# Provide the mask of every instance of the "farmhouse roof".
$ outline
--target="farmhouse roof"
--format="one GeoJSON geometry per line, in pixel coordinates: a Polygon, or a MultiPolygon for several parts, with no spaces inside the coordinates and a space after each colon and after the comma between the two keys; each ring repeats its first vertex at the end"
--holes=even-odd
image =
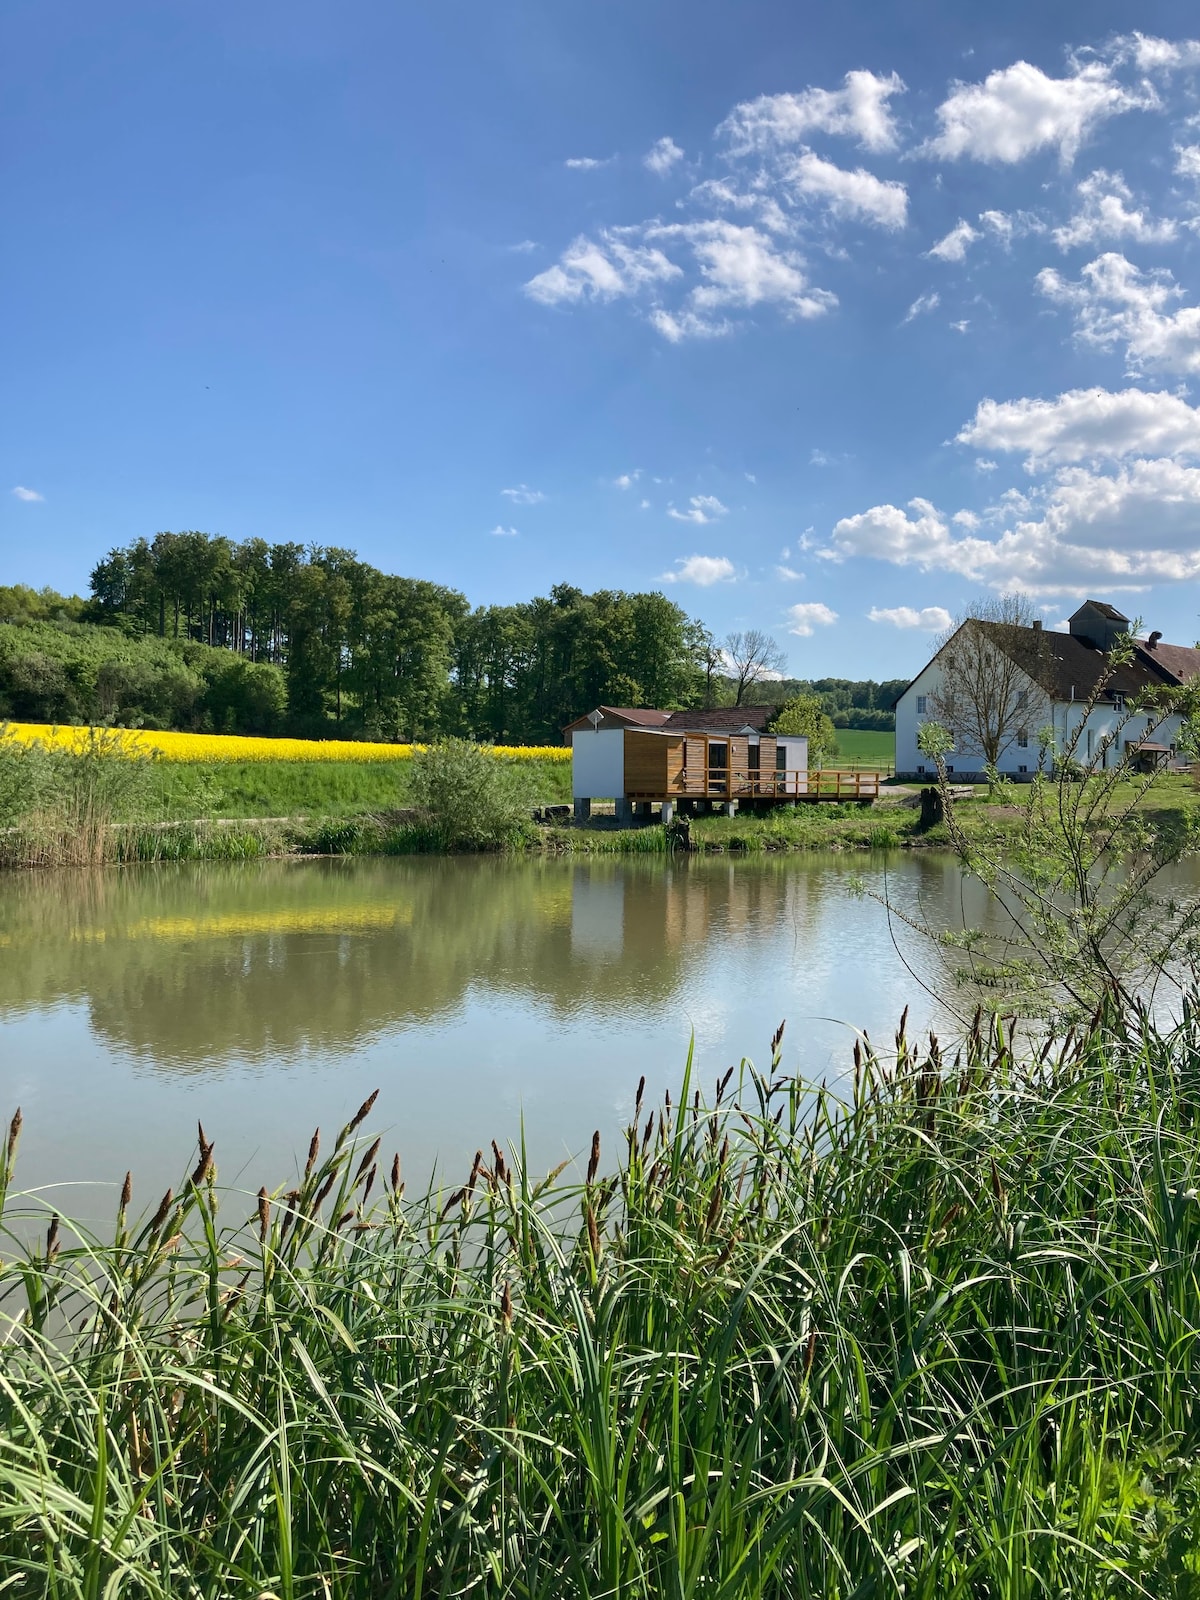
{"type": "Polygon", "coordinates": [[[776,706],[755,704],[707,709],[683,710],[670,713],[663,726],[671,730],[703,732],[718,732],[737,731],[747,726],[761,732],[776,713],[776,706]]]}
{"type": "MultiPolygon", "coordinates": [[[[976,622],[1055,701],[1087,700],[1108,667],[1106,654],[1078,635],[988,622],[976,622]]],[[[1106,689],[1110,695],[1134,696],[1162,685],[1179,686],[1200,674],[1200,650],[1157,643],[1152,651],[1146,641],[1135,641],[1132,661],[1113,667],[1106,689]]],[[[1124,620],[1114,607],[1106,607],[1115,620],[1124,620]]]]}

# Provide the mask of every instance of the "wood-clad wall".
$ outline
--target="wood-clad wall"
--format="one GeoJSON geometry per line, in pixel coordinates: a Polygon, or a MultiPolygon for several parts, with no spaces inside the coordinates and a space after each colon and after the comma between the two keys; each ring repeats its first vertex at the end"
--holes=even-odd
{"type": "Polygon", "coordinates": [[[667,793],[667,751],[673,741],[662,735],[627,729],[625,733],[624,754],[624,791],[626,795],[643,794],[648,796],[665,797],[667,793]]]}

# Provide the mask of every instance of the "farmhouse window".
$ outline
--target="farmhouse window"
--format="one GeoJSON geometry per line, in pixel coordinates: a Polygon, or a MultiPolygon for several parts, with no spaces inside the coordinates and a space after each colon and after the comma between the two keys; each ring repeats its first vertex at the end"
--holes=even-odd
{"type": "Polygon", "coordinates": [[[1028,748],[1028,734],[1026,729],[1022,729],[1018,731],[1016,742],[1018,748],[1023,749],[1028,748]]]}
{"type": "Polygon", "coordinates": [[[918,695],[916,702],[916,710],[919,715],[923,715],[927,713],[928,707],[928,697],[924,695],[918,695]]]}
{"type": "Polygon", "coordinates": [[[1018,708],[1023,708],[1027,706],[1028,702],[1028,690],[1022,690],[1017,693],[1016,702],[1018,708]]]}

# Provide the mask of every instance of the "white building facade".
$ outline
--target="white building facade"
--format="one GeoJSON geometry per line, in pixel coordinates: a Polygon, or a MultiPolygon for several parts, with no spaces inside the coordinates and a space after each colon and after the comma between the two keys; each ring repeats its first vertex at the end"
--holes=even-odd
{"type": "MultiPolygon", "coordinates": [[[[1127,617],[1106,602],[1088,600],[1070,620],[1068,633],[1006,627],[996,633],[1010,645],[1017,668],[1006,685],[1011,701],[1003,716],[1004,730],[997,770],[1014,779],[1031,778],[1043,757],[1040,739],[1043,730],[1051,730],[1054,752],[1064,753],[1074,735],[1082,729],[1074,754],[1084,766],[1112,766],[1122,761],[1168,765],[1180,763],[1181,717],[1131,716],[1126,707],[1154,689],[1177,687],[1200,675],[1200,650],[1162,643],[1160,634],[1134,641],[1133,662],[1114,669],[1104,691],[1084,721],[1087,704],[1107,668],[1106,653],[1130,625],[1127,617]]],[[[919,731],[928,722],[944,722],[935,709],[943,696],[946,665],[941,651],[916,676],[896,702],[896,776],[918,780],[934,776],[937,764],[919,748],[919,731]]],[[[985,777],[983,753],[959,734],[954,749],[944,757],[948,774],[967,782],[985,777]]]]}

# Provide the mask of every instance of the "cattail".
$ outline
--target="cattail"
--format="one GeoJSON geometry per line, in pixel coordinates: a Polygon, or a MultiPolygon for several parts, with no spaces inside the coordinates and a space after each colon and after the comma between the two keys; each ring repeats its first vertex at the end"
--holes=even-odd
{"type": "Polygon", "coordinates": [[[504,1157],[495,1140],[491,1140],[495,1161],[495,1177],[498,1183],[504,1183],[509,1176],[504,1157]]]}
{"type": "Polygon", "coordinates": [[[335,1170],[331,1171],[315,1198],[312,1209],[317,1212],[328,1196],[334,1185],[337,1175],[335,1170]]]}
{"type": "Polygon", "coordinates": [[[56,1212],[53,1217],[47,1233],[46,1248],[46,1255],[47,1263],[52,1262],[58,1254],[60,1246],[59,1236],[60,1220],[56,1212]]]}
{"type": "Polygon", "coordinates": [[[477,1150],[475,1155],[467,1185],[467,1190],[468,1194],[473,1192],[482,1168],[482,1150],[477,1150]]]}
{"type": "Polygon", "coordinates": [[[786,1018],[779,1025],[772,1037],[770,1049],[772,1058],[775,1058],[779,1052],[784,1034],[786,1023],[786,1018]]]}
{"type": "Polygon", "coordinates": [[[590,1157],[587,1170],[586,1183],[589,1189],[594,1181],[598,1170],[600,1159],[601,1137],[598,1129],[593,1133],[590,1157]]]}
{"type": "Polygon", "coordinates": [[[11,1120],[8,1134],[6,1152],[6,1168],[11,1170],[17,1147],[23,1122],[22,1110],[18,1106],[11,1120]]]}
{"type": "Polygon", "coordinates": [[[132,1179],[131,1172],[127,1170],[121,1190],[119,1202],[119,1219],[123,1222],[127,1210],[132,1198],[132,1179]]]}
{"type": "Polygon", "coordinates": [[[732,1065],[718,1082],[716,1098],[719,1104],[726,1090],[733,1075],[734,1069],[732,1065]]]}
{"type": "Polygon", "coordinates": [[[814,1360],[817,1341],[817,1332],[815,1328],[810,1333],[806,1347],[804,1363],[804,1378],[807,1380],[811,1373],[814,1360]]]}
{"type": "Polygon", "coordinates": [[[598,1263],[601,1255],[601,1244],[593,1208],[589,1204],[585,1211],[585,1215],[588,1238],[593,1261],[598,1263]]]}
{"type": "Polygon", "coordinates": [[[723,1185],[718,1181],[714,1186],[711,1200],[708,1209],[705,1222],[705,1233],[710,1233],[718,1220],[723,1205],[723,1185]]]}
{"type": "Polygon", "coordinates": [[[362,1204],[365,1206],[372,1190],[377,1173],[377,1164],[373,1164],[368,1172],[362,1195],[362,1204]]]}
{"type": "Polygon", "coordinates": [[[174,1198],[172,1189],[168,1188],[162,1199],[156,1212],[150,1223],[150,1233],[157,1233],[163,1225],[168,1214],[174,1198]]]}
{"type": "Polygon", "coordinates": [[[639,1080],[635,1100],[635,1107],[634,1124],[640,1123],[640,1114],[644,1093],[646,1081],[644,1073],[639,1080]]]}
{"type": "Polygon", "coordinates": [[[351,1208],[342,1213],[335,1225],[335,1229],[340,1229],[349,1221],[353,1219],[356,1214],[355,1210],[351,1208]]]}
{"type": "Polygon", "coordinates": [[[455,1206],[461,1203],[467,1194],[467,1189],[464,1187],[455,1191],[447,1202],[440,1215],[439,1220],[444,1221],[455,1206]]]}
{"type": "Polygon", "coordinates": [[[270,1214],[270,1204],[265,1186],[258,1191],[258,1209],[260,1236],[260,1241],[265,1241],[269,1230],[270,1214]]]}
{"type": "Polygon", "coordinates": [[[191,1175],[190,1181],[193,1186],[198,1186],[213,1170],[212,1152],[214,1147],[210,1144],[202,1143],[200,1156],[196,1166],[191,1175]]]}
{"type": "Polygon", "coordinates": [[[346,1126],[339,1139],[339,1143],[351,1134],[368,1116],[380,1092],[377,1087],[367,1098],[359,1108],[355,1115],[346,1126]]]}
{"type": "Polygon", "coordinates": [[[393,1192],[397,1191],[399,1187],[401,1170],[399,1153],[397,1151],[393,1157],[390,1178],[390,1182],[393,1192]]]}
{"type": "Polygon", "coordinates": [[[364,1155],[357,1170],[352,1187],[357,1185],[363,1175],[374,1162],[380,1148],[381,1138],[377,1137],[364,1155]]]}
{"type": "Polygon", "coordinates": [[[320,1131],[319,1126],[313,1134],[310,1142],[304,1176],[307,1178],[313,1170],[319,1150],[320,1142],[320,1131]]]}

